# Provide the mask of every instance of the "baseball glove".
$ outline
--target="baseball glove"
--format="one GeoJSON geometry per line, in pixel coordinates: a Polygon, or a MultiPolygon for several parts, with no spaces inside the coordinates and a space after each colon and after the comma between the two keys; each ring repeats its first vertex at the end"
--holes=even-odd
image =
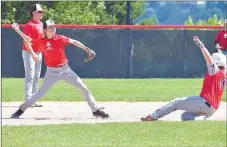
{"type": "Polygon", "coordinates": [[[94,52],[95,51],[87,47],[86,50],[87,54],[87,58],[83,61],[87,62],[93,59],[96,55],[96,53],[94,52]]]}

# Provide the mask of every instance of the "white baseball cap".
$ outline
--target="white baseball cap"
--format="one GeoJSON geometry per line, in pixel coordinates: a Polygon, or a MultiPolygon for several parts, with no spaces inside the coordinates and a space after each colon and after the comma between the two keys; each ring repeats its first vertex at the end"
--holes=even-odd
{"type": "Polygon", "coordinates": [[[44,10],[43,10],[41,5],[39,4],[35,4],[33,5],[32,5],[30,13],[31,12],[40,12],[38,11],[44,12],[44,10]]]}
{"type": "Polygon", "coordinates": [[[53,20],[45,20],[47,21],[43,22],[43,29],[45,29],[50,26],[55,26],[55,24],[53,20]]]}
{"type": "Polygon", "coordinates": [[[217,66],[222,66],[226,67],[226,56],[222,53],[213,53],[212,56],[212,58],[214,62],[217,66]]]}

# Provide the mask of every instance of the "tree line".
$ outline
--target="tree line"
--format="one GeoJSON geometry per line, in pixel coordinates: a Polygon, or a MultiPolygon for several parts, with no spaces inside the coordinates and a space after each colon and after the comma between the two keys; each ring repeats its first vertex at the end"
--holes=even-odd
{"type": "MultiPolygon", "coordinates": [[[[1,19],[2,24],[10,24],[16,22],[21,24],[25,24],[30,18],[29,11],[32,5],[36,3],[41,4],[46,11],[43,19],[52,19],[58,24],[94,24],[92,25],[101,24],[115,24],[119,25],[122,24],[126,24],[126,1],[69,1],[65,2],[61,1],[3,1],[1,3],[2,7],[1,14],[2,18],[1,19]]],[[[217,14],[207,20],[200,19],[195,23],[190,15],[187,20],[185,21],[185,25],[223,25],[224,19],[218,19],[217,14]]],[[[145,12],[145,9],[149,3],[142,2],[138,1],[133,1],[135,2],[131,2],[131,21],[137,18],[145,12]]],[[[144,19],[139,23],[142,25],[149,25],[158,24],[157,19],[153,17],[149,17],[151,18],[144,19]]],[[[161,9],[164,11],[167,9],[161,9]]]]}
{"type": "MultiPolygon", "coordinates": [[[[126,24],[126,1],[85,1],[87,2],[69,1],[65,2],[61,1],[33,1],[3,1],[2,4],[2,24],[9,24],[15,21],[22,24],[26,23],[30,18],[29,12],[30,8],[33,4],[37,3],[41,4],[46,11],[47,11],[44,15],[44,19],[53,19],[56,23],[61,24],[126,24]]],[[[144,3],[142,2],[131,2],[131,18],[132,20],[140,16],[144,11],[143,7],[144,3]]]]}

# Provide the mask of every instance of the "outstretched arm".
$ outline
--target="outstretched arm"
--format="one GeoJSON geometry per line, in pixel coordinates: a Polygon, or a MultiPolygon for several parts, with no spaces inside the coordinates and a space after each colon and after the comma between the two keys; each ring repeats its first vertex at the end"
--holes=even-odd
{"type": "Polygon", "coordinates": [[[13,29],[22,37],[24,41],[29,42],[31,42],[32,39],[28,36],[24,34],[24,33],[20,31],[19,26],[17,23],[13,23],[12,26],[13,29]]]}
{"type": "Polygon", "coordinates": [[[207,64],[209,65],[213,65],[213,63],[214,63],[210,53],[209,52],[204,45],[199,39],[198,37],[194,36],[193,39],[197,46],[199,46],[204,57],[207,64]]]}
{"type": "Polygon", "coordinates": [[[31,46],[31,43],[32,39],[28,36],[24,34],[24,33],[20,31],[19,26],[17,23],[13,23],[12,26],[13,29],[23,38],[24,42],[25,45],[28,50],[28,51],[32,56],[33,60],[38,61],[42,59],[38,59],[40,58],[36,55],[31,46]]]}
{"type": "Polygon", "coordinates": [[[69,42],[75,46],[76,46],[86,51],[87,52],[88,51],[88,47],[85,46],[85,45],[78,41],[70,38],[69,41],[69,42]]]}
{"type": "Polygon", "coordinates": [[[88,58],[86,59],[85,60],[86,63],[88,60],[91,60],[95,57],[96,53],[91,49],[85,46],[85,45],[78,41],[73,39],[69,38],[69,42],[74,45],[86,51],[88,55],[88,58]]]}
{"type": "Polygon", "coordinates": [[[218,72],[218,68],[216,64],[215,65],[211,55],[208,50],[207,50],[203,44],[199,39],[198,37],[194,36],[193,39],[196,44],[197,45],[199,46],[204,57],[206,61],[209,75],[211,75],[211,76],[216,74],[218,72]]]}

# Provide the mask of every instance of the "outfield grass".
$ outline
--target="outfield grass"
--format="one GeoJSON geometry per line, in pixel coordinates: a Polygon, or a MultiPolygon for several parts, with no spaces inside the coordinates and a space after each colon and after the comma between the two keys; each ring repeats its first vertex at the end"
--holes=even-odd
{"type": "MultiPolygon", "coordinates": [[[[2,146],[5,147],[81,147],[79,146],[88,147],[105,147],[109,146],[118,147],[149,147],[147,146],[156,147],[205,147],[226,147],[226,122],[210,121],[182,122],[168,122],[156,121],[158,122],[144,123],[121,123],[99,124],[76,124],[54,125],[28,126],[2,126],[2,146]]],[[[200,92],[202,83],[202,79],[118,79],[83,79],[85,83],[98,101],[168,101],[176,97],[180,97],[194,95],[198,95],[200,92]]],[[[77,101],[82,99],[77,91],[67,84],[62,82],[54,86],[45,96],[43,100],[48,101],[77,101]]],[[[23,79],[2,79],[2,101],[22,101],[24,96],[23,90],[24,88],[23,79]]],[[[226,93],[224,93],[223,100],[226,101],[226,93]]],[[[41,79],[39,83],[43,83],[41,79]]]]}
{"type": "MultiPolygon", "coordinates": [[[[93,94],[96,100],[101,101],[168,101],[174,98],[178,97],[182,97],[195,95],[199,95],[201,89],[202,83],[202,79],[83,79],[84,82],[93,94]]],[[[83,99],[78,92],[70,85],[64,82],[59,82],[51,88],[51,90],[46,94],[42,100],[47,101],[79,101],[83,99]]],[[[24,101],[24,79],[12,78],[2,78],[2,101],[24,101]]],[[[226,101],[226,93],[223,93],[223,101],[226,101]]],[[[42,82],[42,78],[39,83],[40,85],[42,82]]]]}
{"type": "Polygon", "coordinates": [[[4,126],[2,129],[2,143],[3,147],[77,147],[81,146],[88,147],[94,147],[98,146],[103,147],[111,146],[118,147],[129,146],[138,147],[149,147],[147,146],[158,147],[160,146],[165,147],[212,147],[226,147],[226,122],[202,122],[161,122],[139,123],[129,123],[107,124],[82,124],[60,125],[31,126],[4,126]]]}

